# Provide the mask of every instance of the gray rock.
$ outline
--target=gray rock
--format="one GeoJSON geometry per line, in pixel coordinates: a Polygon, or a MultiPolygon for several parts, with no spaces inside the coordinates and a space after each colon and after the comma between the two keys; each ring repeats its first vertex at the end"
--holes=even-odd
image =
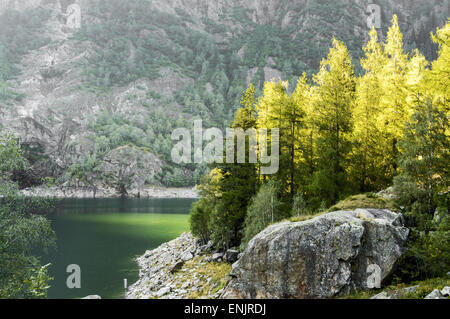
{"type": "Polygon", "coordinates": [[[405,298],[407,294],[415,292],[420,287],[417,285],[415,286],[409,287],[402,289],[390,291],[385,291],[378,294],[370,298],[373,299],[400,299],[405,298]]]}
{"type": "Polygon", "coordinates": [[[191,260],[193,257],[194,259],[194,257],[191,252],[185,252],[181,257],[181,259],[185,262],[191,260]]]}
{"type": "Polygon", "coordinates": [[[242,298],[246,299],[263,298],[325,298],[339,295],[354,289],[368,290],[368,279],[372,272],[368,273],[368,265],[378,265],[381,270],[380,277],[381,281],[391,274],[397,260],[401,255],[409,230],[403,226],[402,216],[387,210],[368,209],[353,211],[340,211],[331,213],[303,222],[284,222],[269,227],[252,239],[240,259],[234,264],[230,280],[221,296],[223,298],[242,298]]]}
{"type": "Polygon", "coordinates": [[[424,299],[447,299],[443,296],[442,295],[438,289],[435,289],[435,290],[425,297],[424,299]]]}
{"type": "Polygon", "coordinates": [[[199,247],[199,248],[201,252],[210,252],[213,246],[213,245],[212,241],[210,241],[205,245],[199,247]]]}
{"type": "Polygon", "coordinates": [[[168,287],[163,287],[165,288],[161,288],[156,294],[157,297],[161,297],[169,293],[172,290],[168,287]]]}
{"type": "Polygon", "coordinates": [[[216,253],[212,255],[211,260],[212,261],[221,261],[224,255],[223,253],[216,253]]]}
{"type": "Polygon", "coordinates": [[[180,270],[183,266],[185,262],[183,261],[179,261],[174,264],[169,268],[169,272],[173,274],[174,273],[175,273],[180,270]]]}
{"type": "Polygon", "coordinates": [[[102,299],[101,296],[97,295],[90,295],[88,296],[87,296],[81,299],[102,299]]]}
{"type": "Polygon", "coordinates": [[[234,250],[230,249],[231,250],[227,250],[227,252],[225,254],[225,260],[229,263],[233,263],[237,261],[239,256],[239,252],[238,250],[234,250]]]}
{"type": "Polygon", "coordinates": [[[382,292],[370,298],[371,299],[392,299],[391,296],[389,296],[387,292],[382,292]]]}
{"type": "Polygon", "coordinates": [[[443,288],[440,293],[444,296],[446,297],[450,296],[450,287],[448,286],[447,286],[443,288]]]}

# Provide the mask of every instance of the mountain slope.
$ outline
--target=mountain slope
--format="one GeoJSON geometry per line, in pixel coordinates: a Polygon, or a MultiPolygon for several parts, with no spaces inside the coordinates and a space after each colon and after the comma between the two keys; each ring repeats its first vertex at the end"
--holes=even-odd
{"type": "MultiPolygon", "coordinates": [[[[108,182],[101,170],[104,159],[126,144],[157,155],[162,163],[156,175],[149,173],[145,183],[179,186],[190,185],[197,181],[206,169],[203,165],[173,165],[170,159],[172,131],[178,127],[192,127],[192,118],[201,118],[205,126],[225,127],[238,107],[242,92],[251,82],[261,89],[264,82],[273,79],[287,79],[293,84],[304,71],[309,75],[317,72],[320,61],[327,54],[333,36],[345,42],[356,61],[361,55],[363,46],[368,39],[367,8],[371,1],[275,0],[225,0],[219,1],[197,0],[80,0],[76,1],[36,0],[11,1],[3,0],[0,7],[0,125],[20,135],[34,168],[21,177],[23,187],[40,183],[42,177],[53,176],[59,181],[91,185],[108,182]],[[81,7],[81,29],[67,28],[66,10],[75,2],[81,7]]],[[[430,60],[435,57],[435,49],[429,39],[429,33],[442,25],[449,14],[449,1],[381,1],[375,1],[381,8],[381,37],[385,36],[393,13],[398,14],[407,50],[418,47],[430,60]]]]}

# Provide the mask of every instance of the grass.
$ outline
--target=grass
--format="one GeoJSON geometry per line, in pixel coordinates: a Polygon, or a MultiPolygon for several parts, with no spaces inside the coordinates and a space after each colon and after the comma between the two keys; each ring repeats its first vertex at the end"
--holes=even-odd
{"type": "MultiPolygon", "coordinates": [[[[369,299],[375,295],[384,292],[388,292],[392,291],[401,290],[405,288],[415,286],[419,286],[415,292],[405,294],[400,299],[423,299],[435,289],[442,290],[446,286],[450,286],[450,277],[443,277],[441,278],[435,278],[422,281],[418,281],[406,284],[404,283],[393,285],[388,286],[383,289],[367,291],[360,291],[356,292],[343,296],[342,296],[337,299],[369,299]]],[[[447,299],[450,299],[448,296],[447,299]]]]}
{"type": "Polygon", "coordinates": [[[228,280],[228,276],[231,271],[231,264],[223,262],[220,263],[216,262],[208,262],[206,256],[200,256],[189,261],[184,264],[182,270],[178,271],[174,276],[174,281],[179,283],[180,288],[182,283],[188,281],[195,281],[194,275],[196,275],[196,279],[201,280],[201,290],[197,291],[192,291],[187,297],[190,299],[196,299],[211,298],[210,296],[215,294],[225,286],[228,280]],[[212,278],[208,283],[207,278],[212,278]]]}
{"type": "Polygon", "coordinates": [[[318,214],[301,215],[292,217],[288,219],[288,221],[293,222],[300,222],[310,220],[314,218],[322,215],[326,213],[316,213],[318,214]]]}
{"type": "Polygon", "coordinates": [[[397,209],[393,201],[388,200],[371,193],[366,194],[353,195],[339,202],[325,211],[323,212],[312,213],[304,215],[294,216],[283,221],[300,222],[310,220],[316,217],[329,213],[337,211],[352,211],[356,209],[388,209],[394,211],[398,210],[397,209]]]}
{"type": "Polygon", "coordinates": [[[327,212],[331,212],[343,210],[348,211],[354,210],[360,208],[365,209],[363,208],[370,209],[387,209],[395,211],[396,209],[393,201],[387,200],[383,198],[373,194],[366,194],[354,195],[349,197],[341,201],[327,210],[327,212]]]}

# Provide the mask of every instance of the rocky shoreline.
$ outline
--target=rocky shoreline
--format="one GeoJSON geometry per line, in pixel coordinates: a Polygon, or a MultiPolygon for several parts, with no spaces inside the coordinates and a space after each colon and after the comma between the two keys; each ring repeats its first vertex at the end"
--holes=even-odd
{"type": "Polygon", "coordinates": [[[219,298],[228,279],[228,275],[231,271],[231,262],[236,260],[238,254],[226,255],[213,251],[211,244],[203,245],[189,233],[184,233],[179,237],[152,250],[137,258],[137,262],[140,268],[138,281],[129,287],[126,295],[126,299],[215,299],[219,298]]]}
{"type": "MultiPolygon", "coordinates": [[[[91,188],[71,187],[60,187],[42,187],[30,188],[22,190],[22,193],[27,196],[36,197],[50,197],[64,199],[64,198],[77,199],[90,199],[97,198],[95,199],[117,198],[121,196],[117,191],[113,189],[100,188],[95,191],[91,188]]],[[[197,199],[198,197],[197,191],[193,188],[175,188],[153,187],[149,187],[139,190],[133,190],[128,192],[128,198],[150,198],[161,199],[165,198],[172,199],[197,199]]]]}

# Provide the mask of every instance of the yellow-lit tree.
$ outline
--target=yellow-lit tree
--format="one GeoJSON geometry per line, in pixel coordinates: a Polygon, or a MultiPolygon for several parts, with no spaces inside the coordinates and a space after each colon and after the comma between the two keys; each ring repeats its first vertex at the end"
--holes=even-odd
{"type": "Polygon", "coordinates": [[[353,127],[353,122],[352,118],[356,85],[356,80],[351,57],[345,44],[333,38],[333,46],[330,50],[328,57],[322,61],[319,73],[314,76],[313,80],[317,85],[314,89],[314,112],[313,119],[317,134],[316,141],[317,145],[318,169],[315,174],[311,189],[317,198],[330,204],[334,203],[344,194],[348,191],[348,177],[347,170],[349,153],[351,148],[350,137],[353,127]]]}

